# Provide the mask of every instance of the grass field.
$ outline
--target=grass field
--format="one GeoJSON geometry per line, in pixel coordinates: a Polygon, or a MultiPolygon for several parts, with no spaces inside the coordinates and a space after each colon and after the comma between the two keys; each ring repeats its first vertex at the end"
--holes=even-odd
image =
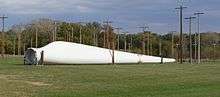
{"type": "Polygon", "coordinates": [[[125,65],[76,65],[34,66],[22,65],[22,58],[9,58],[7,59],[0,59],[0,97],[220,97],[220,63],[204,63],[199,65],[195,64],[194,65],[186,64],[147,64],[125,65]]]}

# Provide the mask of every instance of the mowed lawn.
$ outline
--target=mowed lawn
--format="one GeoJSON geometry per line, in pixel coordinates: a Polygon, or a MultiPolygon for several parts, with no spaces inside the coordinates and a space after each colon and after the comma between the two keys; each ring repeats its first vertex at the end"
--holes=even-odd
{"type": "Polygon", "coordinates": [[[34,66],[22,65],[22,58],[9,58],[5,59],[0,59],[0,97],[220,97],[220,63],[204,63],[199,65],[197,64],[192,65],[188,64],[151,64],[109,65],[54,65],[34,66]]]}

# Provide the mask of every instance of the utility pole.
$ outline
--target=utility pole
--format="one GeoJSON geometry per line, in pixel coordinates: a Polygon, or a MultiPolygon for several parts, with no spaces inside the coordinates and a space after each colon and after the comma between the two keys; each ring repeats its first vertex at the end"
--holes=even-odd
{"type": "Polygon", "coordinates": [[[114,29],[110,24],[113,22],[109,21],[105,21],[107,22],[103,22],[107,24],[107,30],[106,28],[107,32],[106,30],[107,34],[107,42],[108,48],[112,50],[112,64],[115,65],[115,40],[114,29]]]}
{"type": "Polygon", "coordinates": [[[196,62],[197,56],[197,41],[196,37],[197,39],[197,34],[195,32],[194,37],[194,45],[193,43],[194,47],[194,62],[196,62]]]}
{"type": "Polygon", "coordinates": [[[191,28],[192,23],[192,19],[195,19],[197,17],[191,17],[187,18],[184,19],[190,20],[189,21],[189,37],[190,51],[190,62],[192,65],[192,37],[191,32],[192,26],[191,28]]]}
{"type": "Polygon", "coordinates": [[[80,27],[79,34],[80,32],[79,43],[82,44],[82,27],[85,22],[78,22],[78,23],[80,27]]]}
{"type": "Polygon", "coordinates": [[[127,33],[129,32],[124,32],[124,50],[126,53],[127,49],[127,33]]]}
{"type": "Polygon", "coordinates": [[[95,31],[91,31],[93,32],[93,45],[96,46],[96,28],[94,26],[93,29],[95,31]]]}
{"type": "Polygon", "coordinates": [[[30,39],[30,43],[32,49],[33,46],[33,31],[32,27],[33,29],[33,24],[30,24],[31,28],[30,26],[30,32],[31,34],[30,39]]]}
{"type": "Polygon", "coordinates": [[[120,50],[120,30],[123,28],[115,28],[117,31],[117,50],[120,50]]]}
{"type": "Polygon", "coordinates": [[[106,26],[107,28],[105,30],[105,34],[107,34],[106,41],[107,39],[107,46],[109,50],[111,47],[112,53],[112,63],[114,66],[115,62],[115,41],[114,43],[115,38],[114,33],[111,31],[115,29],[112,29],[111,25],[112,21],[107,20],[107,21],[102,22],[107,25],[106,26]],[[110,44],[111,42],[112,46],[110,44]]]}
{"type": "Polygon", "coordinates": [[[201,57],[200,59],[201,53],[201,42],[200,29],[200,15],[204,14],[205,13],[197,12],[193,14],[197,16],[197,25],[198,29],[197,27],[198,39],[198,57],[197,55],[198,61],[198,65],[201,61],[201,57]]]}
{"type": "Polygon", "coordinates": [[[38,45],[38,30],[36,26],[35,31],[35,46],[37,49],[38,45]]]}
{"type": "Polygon", "coordinates": [[[57,23],[58,22],[54,21],[54,30],[53,37],[53,41],[56,41],[56,37],[57,29],[57,23]]]}
{"type": "Polygon", "coordinates": [[[149,56],[150,54],[150,31],[146,31],[148,32],[147,35],[148,33],[147,40],[147,44],[148,42],[147,47],[147,52],[149,56]]]}
{"type": "Polygon", "coordinates": [[[16,53],[16,36],[14,36],[13,45],[13,55],[17,54],[16,53]]]}
{"type": "Polygon", "coordinates": [[[82,44],[82,25],[80,23],[80,32],[79,30],[80,34],[80,44],[82,44]]]}
{"type": "Polygon", "coordinates": [[[20,51],[21,45],[21,34],[20,36],[21,32],[19,31],[17,35],[18,39],[18,44],[17,42],[18,46],[17,49],[18,55],[21,55],[21,49],[20,51]]]}
{"type": "Polygon", "coordinates": [[[177,61],[180,62],[180,51],[179,53],[180,44],[176,44],[177,52],[178,50],[177,55],[177,61]]]}
{"type": "MultiPolygon", "coordinates": [[[[25,55],[26,47],[26,43],[27,42],[23,41],[23,55],[25,55]]],[[[26,39],[26,34],[27,34],[25,30],[23,30],[25,35],[23,38],[24,38],[25,41],[26,39]]]]}
{"type": "Polygon", "coordinates": [[[72,30],[74,30],[72,26],[71,29],[71,41],[74,42],[74,31],[72,30]]]}
{"type": "Polygon", "coordinates": [[[114,33],[111,33],[111,37],[112,47],[112,64],[115,65],[115,38],[114,33]]]}
{"type": "Polygon", "coordinates": [[[67,41],[70,42],[71,40],[70,33],[71,35],[71,26],[70,22],[66,23],[68,24],[67,35],[67,41]]]}
{"type": "Polygon", "coordinates": [[[162,50],[162,46],[161,37],[159,37],[159,55],[161,58],[161,65],[163,63],[163,59],[162,50]]]}
{"type": "Polygon", "coordinates": [[[171,53],[172,57],[176,56],[174,54],[174,33],[176,33],[176,31],[171,31],[171,53]]]}
{"type": "Polygon", "coordinates": [[[130,35],[130,51],[129,49],[130,53],[133,47],[133,38],[131,33],[130,35]]]}
{"type": "Polygon", "coordinates": [[[0,17],[1,20],[2,18],[2,36],[1,34],[2,39],[1,37],[2,41],[0,42],[2,42],[1,49],[1,56],[4,57],[5,51],[5,46],[4,33],[4,28],[5,24],[3,23],[5,23],[5,19],[9,18],[4,15],[0,17]]]}
{"type": "Polygon", "coordinates": [[[180,16],[180,62],[182,65],[183,61],[183,9],[188,7],[183,7],[181,4],[181,6],[177,8],[175,8],[179,10],[180,16]]]}
{"type": "Polygon", "coordinates": [[[94,41],[93,45],[95,46],[98,46],[98,33],[99,35],[98,31],[98,27],[95,27],[94,25],[93,30],[94,30],[93,33],[93,43],[94,41]]]}
{"type": "Polygon", "coordinates": [[[146,53],[146,49],[145,51],[146,44],[145,42],[146,40],[145,33],[143,33],[142,38],[143,36],[142,45],[142,52],[145,56],[146,53]]]}
{"type": "Polygon", "coordinates": [[[140,27],[137,28],[141,28],[143,31],[142,40],[143,38],[142,43],[142,52],[145,56],[146,53],[145,48],[146,43],[145,45],[146,38],[145,34],[147,27],[149,30],[149,27],[147,26],[144,26],[140,27]]]}
{"type": "Polygon", "coordinates": [[[106,23],[107,29],[106,27],[105,33],[107,34],[106,38],[107,42],[106,40],[107,46],[107,48],[110,48],[109,38],[110,30],[111,29],[109,29],[111,25],[109,25],[113,22],[108,20],[103,22],[105,25],[106,23]]]}
{"type": "Polygon", "coordinates": [[[216,54],[215,55],[216,51],[215,53],[216,43],[213,43],[213,59],[215,62],[215,58],[216,54]]]}

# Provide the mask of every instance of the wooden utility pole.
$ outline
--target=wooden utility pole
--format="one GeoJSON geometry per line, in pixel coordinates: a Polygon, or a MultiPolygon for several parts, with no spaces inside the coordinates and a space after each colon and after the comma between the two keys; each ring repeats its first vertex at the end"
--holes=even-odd
{"type": "Polygon", "coordinates": [[[148,31],[148,32],[147,36],[148,34],[147,39],[147,52],[149,56],[150,54],[150,31],[148,31]]]}
{"type": "Polygon", "coordinates": [[[196,15],[197,15],[197,26],[198,40],[198,57],[197,55],[198,61],[198,65],[201,61],[201,57],[200,59],[201,53],[201,42],[200,29],[200,15],[205,14],[203,13],[197,12],[193,14],[196,15]]]}
{"type": "Polygon", "coordinates": [[[177,8],[175,8],[179,10],[180,16],[180,62],[182,65],[183,61],[183,9],[187,7],[183,7],[181,4],[181,6],[177,8]]]}
{"type": "Polygon", "coordinates": [[[113,31],[111,34],[111,41],[112,47],[111,45],[112,49],[112,63],[114,66],[115,62],[115,36],[113,31]]]}
{"type": "Polygon", "coordinates": [[[124,32],[124,50],[126,53],[127,49],[127,33],[129,32],[124,32]]]}
{"type": "Polygon", "coordinates": [[[98,29],[96,26],[92,26],[92,28],[90,28],[90,32],[92,33],[93,37],[93,44],[94,46],[98,46],[98,31],[97,33],[98,29]]]}
{"type": "Polygon", "coordinates": [[[71,40],[71,36],[70,38],[71,35],[71,31],[72,33],[71,28],[71,23],[69,21],[68,25],[67,34],[67,41],[70,42],[71,40]]]}
{"type": "Polygon", "coordinates": [[[16,55],[16,36],[14,36],[13,45],[13,55],[16,55]]]}
{"type": "Polygon", "coordinates": [[[74,30],[72,26],[71,29],[71,42],[74,42],[74,30]]]}
{"type": "Polygon", "coordinates": [[[133,38],[131,33],[130,35],[130,51],[129,49],[130,53],[133,47],[133,38]]]}
{"type": "Polygon", "coordinates": [[[194,37],[194,45],[193,43],[194,47],[194,62],[196,62],[197,56],[197,34],[195,32],[194,37]]]}
{"type": "Polygon", "coordinates": [[[179,50],[180,48],[180,44],[176,44],[177,54],[177,61],[180,62],[180,54],[179,50]]]}
{"type": "Polygon", "coordinates": [[[57,29],[57,23],[58,22],[54,21],[54,26],[53,37],[53,41],[56,41],[56,37],[57,29]]]}
{"type": "Polygon", "coordinates": [[[35,46],[37,49],[38,45],[38,32],[37,25],[34,26],[36,26],[35,29],[35,46]]]}
{"type": "MultiPolygon", "coordinates": [[[[107,35],[106,36],[106,40],[107,48],[112,50],[112,63],[114,66],[115,62],[115,41],[114,30],[111,26],[112,21],[107,20],[107,21],[102,22],[105,24],[106,24],[105,32],[104,33],[104,37],[106,33],[107,35]]],[[[104,41],[105,43],[105,40],[104,41]]]]}
{"type": "Polygon", "coordinates": [[[82,27],[84,23],[87,23],[85,22],[78,22],[78,23],[80,27],[79,33],[80,33],[79,39],[79,43],[82,44],[83,42],[83,41],[82,37],[83,39],[82,34],[82,27]]]}
{"type": "Polygon", "coordinates": [[[82,25],[80,25],[80,32],[79,30],[80,34],[80,44],[82,44],[82,25]]]}
{"type": "Polygon", "coordinates": [[[175,54],[174,53],[174,33],[176,33],[176,31],[171,31],[171,44],[172,42],[171,47],[171,54],[174,59],[175,54]]]}
{"type": "Polygon", "coordinates": [[[184,18],[188,20],[189,20],[189,37],[190,51],[190,55],[189,53],[190,57],[190,62],[192,65],[192,37],[191,32],[192,26],[191,28],[192,23],[192,19],[195,19],[197,17],[190,17],[188,18],[184,18]]]}
{"type": "Polygon", "coordinates": [[[115,28],[117,31],[117,50],[120,50],[120,30],[123,28],[115,28]]]}
{"type": "Polygon", "coordinates": [[[162,50],[162,46],[161,37],[159,37],[159,55],[161,58],[161,65],[163,63],[163,59],[162,50]]]}
{"type": "Polygon", "coordinates": [[[146,40],[145,33],[143,33],[142,38],[142,52],[145,56],[146,52],[145,48],[146,46],[145,42],[146,40]]]}
{"type": "Polygon", "coordinates": [[[146,38],[145,34],[147,27],[149,30],[149,27],[147,26],[142,26],[144,27],[139,27],[137,28],[141,28],[143,32],[142,37],[142,54],[146,55],[144,54],[146,54],[145,48],[146,44],[145,45],[146,38]]]}
{"type": "Polygon", "coordinates": [[[110,48],[109,37],[109,32],[112,32],[110,30],[110,26],[112,25],[109,25],[113,22],[108,20],[103,22],[105,25],[106,23],[106,31],[105,29],[106,36],[106,40],[107,48],[109,49],[110,48]]]}
{"type": "Polygon", "coordinates": [[[1,20],[2,18],[2,28],[1,39],[2,39],[1,43],[2,41],[1,45],[2,43],[1,48],[1,56],[4,57],[5,51],[5,43],[4,36],[5,38],[4,33],[4,28],[5,24],[3,23],[5,23],[5,19],[9,18],[4,15],[0,17],[1,20]]]}
{"type": "Polygon", "coordinates": [[[17,42],[19,43],[17,43],[18,45],[17,49],[18,55],[21,55],[21,49],[20,51],[21,45],[21,34],[20,36],[21,32],[18,32],[17,36],[18,40],[17,42]]]}
{"type": "Polygon", "coordinates": [[[214,53],[216,53],[215,48],[216,50],[216,44],[215,43],[211,44],[213,45],[213,58],[214,62],[216,58],[215,59],[216,54],[214,53]]]}

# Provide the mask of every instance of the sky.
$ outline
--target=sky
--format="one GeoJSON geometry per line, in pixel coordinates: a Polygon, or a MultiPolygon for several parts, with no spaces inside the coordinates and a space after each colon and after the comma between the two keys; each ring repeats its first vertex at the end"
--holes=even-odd
{"type": "MultiPolygon", "coordinates": [[[[123,28],[123,31],[127,31],[131,33],[135,33],[142,31],[138,27],[142,26],[147,25],[149,26],[151,31],[163,34],[172,31],[179,31],[179,19],[178,12],[175,8],[182,4],[188,8],[183,11],[184,18],[192,16],[194,12],[204,12],[205,14],[200,17],[201,23],[201,32],[213,31],[220,32],[220,0],[184,0],[183,3],[180,3],[179,0],[0,0],[0,15],[4,14],[9,17],[6,21],[6,28],[9,29],[12,25],[24,23],[28,23],[34,19],[43,18],[50,18],[56,20],[68,21],[73,22],[77,22],[81,21],[86,22],[96,21],[101,23],[104,21],[109,20],[113,22],[111,26],[123,28]]],[[[184,19],[184,32],[188,32],[188,21],[184,19]]],[[[195,32],[196,22],[194,19],[193,24],[193,29],[195,32]]]]}

